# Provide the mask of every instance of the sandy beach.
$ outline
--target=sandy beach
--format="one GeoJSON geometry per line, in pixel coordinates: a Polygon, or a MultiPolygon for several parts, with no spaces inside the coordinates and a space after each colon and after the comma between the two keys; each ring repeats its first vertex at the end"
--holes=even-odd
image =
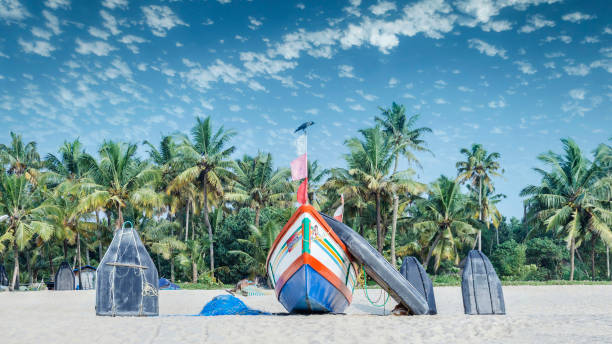
{"type": "MultiPolygon", "coordinates": [[[[502,316],[467,316],[463,314],[460,287],[440,287],[435,289],[439,316],[384,316],[385,309],[370,306],[362,290],[356,290],[353,302],[345,315],[301,315],[197,317],[181,315],[197,314],[209,299],[226,292],[196,290],[160,291],[160,316],[153,318],[123,318],[97,317],[94,311],[95,291],[73,292],[55,292],[51,291],[8,293],[0,293],[0,330],[2,343],[74,343],[78,342],[99,343],[324,343],[332,342],[339,343],[469,343],[481,342],[494,343],[568,343],[586,342],[595,343],[612,342],[612,286],[514,286],[504,287],[508,315],[502,316]]],[[[284,312],[283,308],[272,295],[241,297],[250,307],[270,312],[284,312]]],[[[386,314],[395,304],[390,299],[386,314]]]]}

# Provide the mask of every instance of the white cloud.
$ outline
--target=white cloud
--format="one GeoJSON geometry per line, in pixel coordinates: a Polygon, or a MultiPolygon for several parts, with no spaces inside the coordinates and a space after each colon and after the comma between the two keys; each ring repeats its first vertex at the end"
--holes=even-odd
{"type": "Polygon", "coordinates": [[[512,23],[506,20],[502,20],[498,21],[490,21],[485,23],[481,26],[482,30],[488,32],[492,31],[499,32],[510,30],[512,27],[512,23]]]}
{"type": "Polygon", "coordinates": [[[48,20],[45,24],[45,26],[51,30],[55,35],[61,34],[59,19],[54,15],[50,12],[46,10],[42,11],[43,16],[48,20]]]}
{"type": "Polygon", "coordinates": [[[312,115],[317,115],[319,112],[319,110],[315,108],[312,108],[307,110],[304,112],[312,115]]]}
{"type": "Polygon", "coordinates": [[[391,77],[388,82],[388,87],[392,88],[396,87],[399,82],[396,78],[392,77],[391,77]]]}
{"type": "Polygon", "coordinates": [[[354,73],[354,67],[349,65],[339,65],[338,67],[339,73],[338,71],[338,76],[342,78],[357,78],[354,73]]]}
{"type": "Polygon", "coordinates": [[[103,6],[108,8],[111,9],[120,8],[124,9],[128,7],[128,0],[103,0],[102,3],[103,6]]]}
{"type": "Polygon", "coordinates": [[[135,44],[141,44],[149,41],[141,37],[133,35],[125,35],[118,41],[125,44],[126,44],[127,48],[131,50],[134,54],[138,54],[139,52],[139,47],[135,44]]]}
{"type": "Polygon", "coordinates": [[[250,23],[248,26],[251,30],[255,30],[257,29],[263,24],[262,21],[257,19],[257,18],[249,16],[248,18],[250,23]]]}
{"type": "Polygon", "coordinates": [[[167,31],[179,25],[190,26],[183,22],[169,7],[165,6],[149,5],[151,6],[143,6],[142,10],[146,18],[146,23],[151,29],[153,34],[157,36],[162,37],[166,36],[167,31]]]}
{"type": "Polygon", "coordinates": [[[547,36],[543,41],[548,43],[551,42],[558,40],[566,44],[568,44],[572,42],[572,38],[570,36],[566,35],[562,35],[558,36],[547,36]]]}
{"type": "Polygon", "coordinates": [[[31,32],[34,36],[47,40],[49,40],[52,35],[49,31],[44,30],[38,27],[32,27],[31,32]]]}
{"type": "Polygon", "coordinates": [[[502,134],[503,132],[503,130],[499,127],[494,127],[490,132],[490,133],[497,134],[502,134]]]}
{"type": "Polygon", "coordinates": [[[441,105],[444,104],[448,104],[448,101],[444,100],[446,99],[440,98],[436,98],[435,100],[434,98],[434,103],[437,104],[441,105]]]}
{"type": "Polygon", "coordinates": [[[459,86],[458,89],[459,91],[464,92],[473,92],[474,90],[468,87],[464,86],[459,86]]]}
{"type": "Polygon", "coordinates": [[[81,40],[82,39],[77,38],[76,41],[77,46],[75,50],[79,53],[86,55],[90,54],[94,54],[98,56],[105,56],[109,54],[109,52],[117,49],[105,42],[101,41],[86,42],[81,40]]]}
{"type": "Polygon", "coordinates": [[[555,25],[554,21],[548,20],[544,17],[538,14],[536,15],[531,16],[527,22],[527,24],[520,28],[519,32],[525,33],[529,33],[545,27],[554,27],[555,25]]]}
{"type": "Polygon", "coordinates": [[[109,68],[105,71],[105,75],[110,79],[114,79],[119,76],[122,76],[127,79],[131,79],[132,75],[132,72],[128,65],[124,62],[118,58],[116,58],[112,63],[110,68],[109,68]]]}
{"type": "Polygon", "coordinates": [[[36,54],[47,57],[50,57],[51,52],[55,51],[55,47],[50,44],[49,42],[45,41],[36,41],[28,42],[30,41],[25,41],[19,37],[18,42],[21,47],[22,47],[23,51],[30,54],[31,53],[36,54]]]}
{"type": "Polygon", "coordinates": [[[378,16],[383,15],[388,12],[391,11],[395,11],[397,8],[395,3],[394,2],[384,1],[379,1],[378,3],[369,7],[370,11],[375,15],[378,16]]]}
{"type": "Polygon", "coordinates": [[[513,63],[519,66],[519,69],[522,73],[532,75],[530,74],[535,74],[537,71],[529,62],[525,61],[516,61],[513,63]]]}
{"type": "Polygon", "coordinates": [[[411,99],[415,99],[417,98],[413,95],[409,93],[406,93],[401,96],[404,98],[411,99]]]}
{"type": "Polygon", "coordinates": [[[303,10],[305,9],[305,5],[302,3],[298,3],[296,6],[298,9],[303,10]]]}
{"type": "Polygon", "coordinates": [[[573,89],[569,91],[569,94],[572,99],[579,100],[584,100],[586,95],[587,91],[583,89],[573,89]]]}
{"type": "Polygon", "coordinates": [[[248,83],[249,88],[250,88],[255,91],[266,91],[266,88],[258,82],[254,80],[250,80],[248,83]]]}
{"type": "Polygon", "coordinates": [[[443,80],[438,80],[434,82],[434,87],[438,89],[442,89],[446,87],[448,83],[443,80]]]}
{"type": "Polygon", "coordinates": [[[7,23],[18,22],[30,16],[30,15],[26,8],[21,4],[19,0],[0,0],[0,19],[2,19],[7,23]]]}
{"type": "Polygon", "coordinates": [[[241,107],[238,105],[234,104],[229,106],[229,110],[233,112],[237,112],[241,110],[241,107]]]}
{"type": "Polygon", "coordinates": [[[333,103],[329,103],[328,106],[330,109],[336,112],[339,112],[340,113],[344,111],[337,105],[333,103]]]}
{"type": "Polygon", "coordinates": [[[491,101],[487,104],[489,108],[495,109],[498,108],[502,108],[506,107],[507,104],[506,103],[504,97],[500,97],[498,98],[500,99],[491,101]]]}
{"type": "Polygon", "coordinates": [[[216,0],[220,3],[223,4],[227,4],[231,3],[231,0],[216,0]]]}
{"type": "MultiPolygon", "coordinates": [[[[460,111],[467,112],[473,112],[474,110],[470,107],[465,106],[461,106],[460,109],[460,111]]],[[[474,128],[476,129],[479,127],[474,128]]]]}
{"type": "Polygon", "coordinates": [[[118,28],[118,24],[114,16],[104,10],[101,10],[100,13],[104,21],[103,26],[109,30],[112,35],[116,35],[120,33],[121,32],[118,28]]]}
{"type": "Polygon", "coordinates": [[[63,8],[66,9],[66,8],[70,8],[70,0],[46,0],[45,2],[45,6],[46,6],[53,9],[63,8]]]}
{"type": "Polygon", "coordinates": [[[89,27],[88,31],[90,35],[104,40],[108,40],[107,39],[110,35],[109,33],[105,31],[95,27],[89,27]]]}
{"type": "Polygon", "coordinates": [[[456,19],[455,15],[451,14],[452,7],[443,0],[437,0],[423,1],[425,0],[404,6],[403,14],[400,18],[393,21],[373,20],[366,17],[360,24],[349,24],[348,28],[343,31],[340,41],[343,48],[347,49],[353,46],[360,46],[364,44],[369,44],[378,48],[382,53],[387,54],[389,50],[395,47],[399,44],[399,36],[406,36],[411,37],[421,33],[427,37],[437,39],[442,38],[444,33],[450,32],[456,19]]]}
{"type": "Polygon", "coordinates": [[[353,104],[355,105],[351,105],[350,108],[351,109],[355,111],[365,111],[365,109],[362,105],[358,104],[353,104]]]}
{"type": "Polygon", "coordinates": [[[596,18],[594,15],[591,15],[579,12],[572,12],[574,13],[569,13],[563,16],[562,17],[563,20],[568,21],[575,23],[579,23],[585,20],[590,20],[596,18]]]}
{"type": "Polygon", "coordinates": [[[564,67],[564,69],[568,75],[575,76],[585,76],[589,74],[590,72],[590,67],[584,64],[581,64],[573,66],[568,66],[564,67]]]}
{"type": "Polygon", "coordinates": [[[366,94],[363,90],[357,90],[356,93],[363,97],[365,100],[369,101],[373,101],[377,99],[378,99],[378,97],[374,95],[370,94],[366,94]]]}
{"type": "Polygon", "coordinates": [[[483,0],[457,0],[454,3],[458,10],[472,17],[470,20],[464,20],[463,24],[472,27],[476,26],[479,23],[485,23],[489,22],[491,18],[497,16],[502,9],[508,7],[513,7],[519,10],[525,10],[529,5],[550,4],[563,1],[561,0],[483,0]]]}
{"type": "Polygon", "coordinates": [[[267,55],[250,52],[246,52],[244,53],[240,53],[240,59],[243,63],[244,67],[253,75],[258,74],[262,74],[275,75],[286,70],[292,69],[296,67],[297,63],[292,61],[276,60],[268,58],[267,55]]]}
{"type": "Polygon", "coordinates": [[[584,41],[583,39],[582,43],[586,43],[590,44],[599,43],[600,41],[599,37],[595,36],[585,36],[584,41]]]}
{"type": "Polygon", "coordinates": [[[202,89],[208,89],[212,86],[210,84],[221,80],[226,83],[233,84],[240,82],[246,82],[247,80],[245,73],[238,68],[230,64],[228,64],[219,59],[217,59],[214,64],[206,68],[197,67],[193,68],[186,72],[181,72],[180,75],[187,81],[197,88],[202,89]]]}
{"type": "Polygon", "coordinates": [[[502,48],[498,48],[479,39],[468,39],[469,47],[476,49],[480,52],[488,56],[498,56],[504,59],[507,59],[506,50],[502,48]]]}

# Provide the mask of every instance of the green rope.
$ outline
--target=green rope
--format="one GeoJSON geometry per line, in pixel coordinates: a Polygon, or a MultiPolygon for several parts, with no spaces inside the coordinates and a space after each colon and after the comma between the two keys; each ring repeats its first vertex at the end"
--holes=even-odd
{"type": "Polygon", "coordinates": [[[125,221],[122,226],[122,228],[126,228],[126,224],[129,224],[131,229],[132,227],[133,229],[133,223],[130,221],[125,221]]]}
{"type": "MultiPolygon", "coordinates": [[[[364,276],[364,288],[366,297],[372,306],[377,307],[385,307],[389,299],[390,294],[387,294],[387,297],[384,303],[382,304],[377,304],[371,300],[368,294],[367,285],[367,276],[364,265],[362,268],[364,276]]],[[[381,296],[384,291],[381,291],[381,295],[380,293],[379,298],[376,302],[378,302],[379,299],[380,301],[380,294],[381,296]]]]}

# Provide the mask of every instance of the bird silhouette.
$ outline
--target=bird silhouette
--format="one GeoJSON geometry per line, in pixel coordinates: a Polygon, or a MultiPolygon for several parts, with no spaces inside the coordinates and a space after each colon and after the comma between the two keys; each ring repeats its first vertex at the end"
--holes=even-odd
{"type": "Polygon", "coordinates": [[[306,129],[310,126],[314,125],[316,123],[312,121],[308,121],[300,125],[294,132],[295,133],[296,133],[300,131],[306,131],[306,129]]]}

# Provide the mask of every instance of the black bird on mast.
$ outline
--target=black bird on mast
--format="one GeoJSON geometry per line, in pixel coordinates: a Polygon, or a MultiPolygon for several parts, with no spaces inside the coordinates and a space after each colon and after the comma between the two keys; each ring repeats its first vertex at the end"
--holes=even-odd
{"type": "Polygon", "coordinates": [[[313,125],[316,123],[312,121],[308,121],[300,125],[294,132],[295,133],[300,132],[298,131],[303,131],[305,132],[308,127],[313,125]]]}

